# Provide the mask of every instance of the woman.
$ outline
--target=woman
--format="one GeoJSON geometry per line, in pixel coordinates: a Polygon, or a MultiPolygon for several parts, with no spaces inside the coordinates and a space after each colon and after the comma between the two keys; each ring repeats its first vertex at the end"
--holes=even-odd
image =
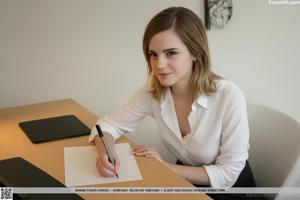
{"type": "MultiPolygon", "coordinates": [[[[99,154],[96,165],[100,174],[104,176],[115,176],[120,164],[118,157],[114,151],[113,144],[116,139],[124,133],[131,132],[145,116],[150,115],[156,119],[162,140],[166,146],[178,160],[176,164],[168,163],[163,160],[155,149],[140,145],[131,152],[135,155],[158,159],[163,164],[196,186],[205,186],[222,188],[235,186],[248,187],[256,186],[251,171],[247,162],[249,142],[249,135],[246,106],[246,102],[244,96],[238,87],[231,82],[222,78],[211,71],[207,36],[203,25],[199,17],[191,11],[182,7],[171,7],[160,12],[150,21],[146,28],[143,40],[143,50],[148,66],[149,80],[118,112],[97,121],[105,134],[105,138],[109,145],[115,160],[115,165],[110,164],[95,129],[92,130],[89,141],[95,141],[99,154]]],[[[217,199],[225,195],[217,195],[217,199]]]]}

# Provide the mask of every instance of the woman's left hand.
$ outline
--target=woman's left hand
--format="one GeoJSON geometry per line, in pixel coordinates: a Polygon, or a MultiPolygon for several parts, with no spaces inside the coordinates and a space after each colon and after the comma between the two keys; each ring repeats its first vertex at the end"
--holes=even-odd
{"type": "Polygon", "coordinates": [[[165,161],[161,158],[159,154],[155,148],[148,147],[144,145],[138,145],[130,152],[134,155],[144,157],[151,158],[155,158],[162,163],[165,163],[165,161]]]}

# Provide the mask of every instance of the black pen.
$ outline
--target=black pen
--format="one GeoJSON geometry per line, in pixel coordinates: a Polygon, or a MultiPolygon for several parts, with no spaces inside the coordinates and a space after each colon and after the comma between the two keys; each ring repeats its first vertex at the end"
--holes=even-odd
{"type": "MultiPolygon", "coordinates": [[[[107,156],[108,154],[108,159],[111,164],[114,165],[115,165],[114,159],[113,158],[109,150],[109,149],[106,144],[105,141],[103,133],[99,125],[97,124],[96,123],[96,128],[97,130],[103,145],[105,149],[107,156]]],[[[116,173],[117,178],[118,178],[118,174],[116,173]]]]}

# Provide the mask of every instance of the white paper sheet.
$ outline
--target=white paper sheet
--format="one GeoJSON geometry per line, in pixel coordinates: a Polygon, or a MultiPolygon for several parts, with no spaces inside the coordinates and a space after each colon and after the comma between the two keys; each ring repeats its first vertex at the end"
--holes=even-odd
{"type": "Polygon", "coordinates": [[[115,150],[119,157],[121,163],[120,168],[118,172],[119,178],[115,177],[102,177],[98,172],[95,165],[97,155],[97,151],[95,146],[69,147],[64,148],[65,177],[65,186],[79,186],[97,184],[119,182],[137,180],[141,180],[142,177],[134,156],[130,154],[130,145],[127,143],[123,143],[121,144],[115,144],[115,150]]]}

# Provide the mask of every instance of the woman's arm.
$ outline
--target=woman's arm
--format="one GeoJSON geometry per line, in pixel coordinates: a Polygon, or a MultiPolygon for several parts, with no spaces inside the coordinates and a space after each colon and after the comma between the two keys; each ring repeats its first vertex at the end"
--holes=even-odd
{"type": "Polygon", "coordinates": [[[98,135],[98,133],[95,127],[92,129],[91,134],[89,138],[89,142],[95,141],[95,144],[98,152],[98,156],[96,162],[96,166],[99,173],[103,176],[109,176],[107,177],[115,176],[118,169],[119,169],[120,163],[119,159],[116,153],[114,148],[114,144],[115,140],[123,134],[127,132],[132,132],[139,123],[146,115],[152,115],[151,99],[152,99],[151,95],[144,85],[144,87],[138,90],[121,109],[107,117],[98,120],[96,124],[100,125],[104,135],[104,139],[110,151],[115,162],[114,166],[108,161],[108,157],[98,135]]]}
{"type": "Polygon", "coordinates": [[[184,178],[191,183],[201,185],[210,186],[210,183],[208,175],[204,167],[200,167],[188,166],[178,165],[172,164],[165,162],[162,163],[178,175],[184,178]]]}
{"type": "MultiPolygon", "coordinates": [[[[152,99],[151,92],[150,94],[145,86],[141,87],[120,109],[113,113],[103,118],[100,119],[95,123],[100,125],[102,131],[111,134],[114,139],[115,140],[121,136],[122,134],[134,131],[136,127],[141,121],[144,117],[148,115],[153,116],[152,111],[152,99]]],[[[98,133],[95,127],[91,130],[91,134],[89,138],[89,142],[92,142],[98,133]]]]}
{"type": "Polygon", "coordinates": [[[138,145],[133,149],[131,153],[134,155],[139,156],[150,158],[154,158],[156,159],[174,172],[178,175],[184,178],[188,181],[194,184],[209,186],[210,186],[210,182],[209,177],[204,167],[185,166],[181,165],[177,165],[168,163],[161,158],[158,152],[155,148],[149,148],[143,145],[138,145]]]}

